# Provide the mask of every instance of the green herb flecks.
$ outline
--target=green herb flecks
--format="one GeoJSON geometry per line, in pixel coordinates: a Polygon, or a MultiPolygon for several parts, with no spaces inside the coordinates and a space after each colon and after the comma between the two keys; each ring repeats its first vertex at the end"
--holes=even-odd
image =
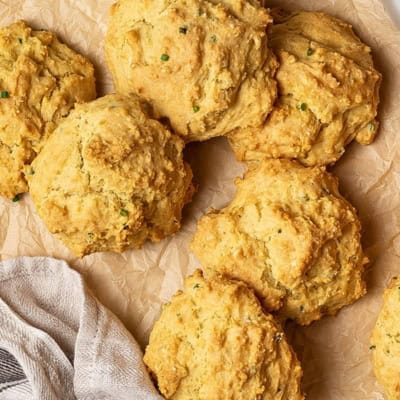
{"type": "Polygon", "coordinates": [[[179,28],[179,33],[185,35],[186,35],[187,31],[188,31],[188,27],[187,26],[183,26],[179,28]]]}
{"type": "Polygon", "coordinates": [[[278,229],[278,234],[281,234],[282,233],[282,229],[278,229]]]}
{"type": "Polygon", "coordinates": [[[375,129],[375,124],[374,123],[370,123],[368,126],[368,127],[370,131],[374,131],[375,129]]]}
{"type": "Polygon", "coordinates": [[[281,342],[283,337],[283,333],[277,333],[274,338],[277,343],[280,343],[281,342]]]}
{"type": "Polygon", "coordinates": [[[195,105],[194,107],[193,105],[193,110],[195,113],[199,112],[200,108],[199,106],[195,105]]]}
{"type": "Polygon", "coordinates": [[[200,283],[199,285],[198,283],[194,285],[193,288],[193,289],[197,289],[200,288],[200,283]]]}
{"type": "Polygon", "coordinates": [[[19,38],[18,41],[21,45],[23,43],[23,39],[21,38],[19,38]]]}
{"type": "Polygon", "coordinates": [[[371,345],[369,348],[369,350],[375,350],[376,348],[376,346],[375,345],[371,345]]]}
{"type": "Polygon", "coordinates": [[[307,51],[307,56],[311,56],[314,52],[315,51],[311,48],[308,48],[307,51]]]}
{"type": "Polygon", "coordinates": [[[17,196],[16,194],[12,200],[14,203],[18,202],[21,198],[20,194],[17,194],[17,196]]]}
{"type": "Polygon", "coordinates": [[[128,217],[129,213],[126,209],[121,209],[120,211],[120,215],[124,217],[128,217]]]}
{"type": "Polygon", "coordinates": [[[0,96],[2,98],[8,98],[9,96],[9,92],[7,91],[1,91],[0,96]]]}
{"type": "Polygon", "coordinates": [[[170,56],[164,53],[164,54],[161,55],[160,59],[165,62],[169,60],[170,58],[170,56]]]}
{"type": "Polygon", "coordinates": [[[323,189],[322,187],[323,192],[327,195],[331,195],[331,193],[329,189],[324,187],[323,189]]]}
{"type": "Polygon", "coordinates": [[[307,104],[305,103],[301,103],[300,107],[301,111],[306,111],[307,109],[307,104]]]}
{"type": "Polygon", "coordinates": [[[216,43],[217,39],[216,35],[212,35],[210,38],[210,41],[214,43],[216,43]]]}

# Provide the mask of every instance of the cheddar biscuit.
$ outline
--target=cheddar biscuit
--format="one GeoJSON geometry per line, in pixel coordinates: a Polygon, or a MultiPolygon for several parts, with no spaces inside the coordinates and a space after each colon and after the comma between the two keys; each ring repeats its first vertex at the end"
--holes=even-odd
{"type": "Polygon", "coordinates": [[[384,291],[383,305],[374,328],[371,340],[371,348],[373,360],[374,371],[378,381],[383,387],[387,400],[396,400],[400,399],[400,322],[399,318],[400,308],[400,281],[397,277],[393,278],[388,288],[384,291]]]}
{"type": "Polygon", "coordinates": [[[30,164],[40,150],[43,143],[52,132],[60,120],[68,114],[75,104],[92,100],[96,97],[94,69],[91,63],[85,58],[58,41],[53,33],[46,31],[33,31],[23,20],[0,29],[0,190],[0,195],[10,198],[27,191],[27,184],[23,173],[31,174],[30,164]]]}
{"type": "Polygon", "coordinates": [[[334,314],[342,307],[353,302],[365,293],[365,285],[362,275],[366,261],[360,243],[360,224],[355,209],[338,193],[338,180],[321,167],[307,168],[289,160],[266,160],[250,169],[242,179],[237,180],[237,192],[232,202],[225,208],[219,211],[213,210],[201,218],[191,245],[192,250],[200,260],[209,276],[221,274],[229,278],[240,279],[253,288],[268,311],[274,311],[284,318],[291,318],[304,326],[326,315],[334,314]]]}
{"type": "Polygon", "coordinates": [[[230,142],[239,160],[256,160],[264,158],[295,158],[305,165],[310,166],[331,164],[338,160],[344,152],[347,145],[354,140],[365,145],[370,144],[374,139],[379,125],[376,119],[381,79],[380,73],[375,70],[369,47],[362,43],[354,33],[351,26],[338,19],[322,13],[308,12],[297,12],[290,14],[274,14],[275,23],[269,30],[270,45],[278,57],[280,64],[276,77],[278,84],[278,101],[265,123],[258,128],[239,129],[230,135],[230,142]]]}
{"type": "Polygon", "coordinates": [[[200,400],[247,400],[251,399],[268,400],[297,400],[304,399],[300,386],[302,370],[293,351],[287,342],[281,327],[271,315],[264,313],[253,292],[242,282],[230,281],[220,277],[205,280],[199,270],[185,280],[185,291],[176,293],[169,304],[164,305],[160,318],[155,324],[150,336],[150,341],[145,353],[144,360],[155,380],[159,389],[166,399],[179,400],[195,399],[200,400]]]}
{"type": "Polygon", "coordinates": [[[106,45],[106,56],[117,90],[122,93],[137,93],[147,99],[153,106],[158,116],[168,118],[173,129],[187,141],[204,140],[227,133],[235,128],[260,125],[269,113],[276,98],[276,82],[273,78],[277,67],[276,59],[268,47],[266,29],[271,20],[268,10],[262,7],[258,0],[225,0],[217,2],[209,0],[179,0],[175,1],[155,0],[120,0],[112,6],[106,45]]]}
{"type": "Polygon", "coordinates": [[[130,248],[140,247],[146,240],[157,241],[177,231],[180,227],[181,213],[184,204],[190,200],[192,191],[190,167],[183,162],[183,141],[164,127],[161,123],[152,118],[149,106],[136,96],[110,95],[79,106],[60,124],[33,163],[34,174],[29,177],[30,192],[38,212],[51,232],[79,256],[100,251],[113,251],[120,252],[130,248]]]}

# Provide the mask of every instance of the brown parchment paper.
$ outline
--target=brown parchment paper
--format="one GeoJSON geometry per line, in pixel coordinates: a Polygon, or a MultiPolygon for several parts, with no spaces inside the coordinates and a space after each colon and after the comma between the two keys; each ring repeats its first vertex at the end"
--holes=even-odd
{"type": "MultiPolygon", "coordinates": [[[[304,366],[304,388],[310,400],[347,400],[384,399],[374,378],[370,361],[369,336],[381,304],[382,290],[392,276],[400,272],[400,34],[386,14],[381,0],[272,0],[266,4],[325,11],[351,22],[360,36],[373,48],[376,65],[384,75],[380,116],[381,128],[377,142],[367,147],[352,144],[333,171],[341,178],[341,192],[358,208],[364,231],[363,241],[367,254],[372,261],[368,275],[369,294],[355,304],[342,310],[337,317],[326,318],[305,329],[288,325],[288,333],[304,366]]],[[[244,171],[244,166],[235,161],[225,139],[216,139],[206,143],[189,145],[186,156],[192,165],[199,190],[191,204],[185,209],[183,227],[179,233],[157,244],[146,244],[141,250],[129,251],[122,254],[100,253],[77,259],[61,244],[51,236],[36,214],[28,194],[17,204],[0,197],[0,258],[5,259],[18,256],[51,256],[67,260],[73,267],[84,274],[89,284],[101,301],[118,315],[143,346],[162,305],[183,284],[183,278],[200,265],[187,248],[194,232],[197,220],[209,207],[220,208],[229,202],[235,191],[233,179],[244,171]]],[[[5,25],[23,17],[35,28],[55,30],[62,40],[89,57],[97,66],[99,94],[112,91],[112,84],[105,65],[103,47],[109,8],[114,0],[0,0],[0,25],[5,25]]]]}

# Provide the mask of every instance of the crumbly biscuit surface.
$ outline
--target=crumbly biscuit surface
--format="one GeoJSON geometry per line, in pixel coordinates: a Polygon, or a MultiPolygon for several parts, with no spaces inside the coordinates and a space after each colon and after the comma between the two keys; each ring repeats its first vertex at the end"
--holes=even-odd
{"type": "Polygon", "coordinates": [[[161,392],[167,399],[180,400],[195,399],[200,400],[295,400],[304,398],[301,393],[300,383],[302,374],[301,368],[279,325],[272,316],[264,313],[254,294],[245,284],[216,277],[210,280],[205,280],[199,270],[185,280],[185,292],[178,292],[169,304],[164,306],[160,318],[154,326],[144,358],[146,364],[155,378],[161,392]]]}
{"type": "Polygon", "coordinates": [[[334,314],[342,307],[354,301],[365,293],[365,284],[362,278],[365,261],[360,242],[360,223],[353,207],[338,193],[338,181],[321,167],[307,168],[289,160],[266,160],[250,169],[242,180],[237,181],[237,194],[231,203],[220,211],[211,211],[200,219],[191,247],[209,275],[222,274],[228,277],[242,280],[253,287],[268,311],[277,311],[282,317],[296,320],[300,324],[308,324],[324,315],[334,314]]]}
{"type": "Polygon", "coordinates": [[[296,158],[303,164],[309,166],[330,164],[338,160],[345,151],[345,146],[354,139],[362,144],[371,144],[379,127],[376,119],[381,75],[375,70],[369,48],[356,37],[351,26],[331,16],[322,13],[308,12],[296,12],[289,15],[274,15],[275,24],[269,29],[270,45],[278,57],[280,64],[276,77],[278,82],[279,99],[271,114],[260,129],[239,129],[230,136],[231,145],[240,160],[255,160],[265,158],[296,158]]]}
{"type": "Polygon", "coordinates": [[[261,124],[271,109],[276,97],[276,82],[273,78],[277,65],[275,58],[267,46],[266,26],[272,21],[267,10],[256,0],[175,0],[119,0],[112,8],[106,43],[106,56],[118,91],[122,93],[138,93],[151,102],[159,116],[168,118],[174,130],[188,141],[203,140],[224,134],[238,127],[255,126],[261,124]]]}
{"type": "Polygon", "coordinates": [[[21,21],[0,29],[0,178],[0,195],[11,198],[17,194],[27,191],[27,185],[24,175],[24,170],[30,171],[29,165],[45,141],[62,117],[66,117],[76,102],[92,101],[96,95],[93,65],[86,59],[58,41],[53,33],[45,31],[32,31],[25,22],[21,21]]]}
{"type": "Polygon", "coordinates": [[[146,239],[157,241],[179,230],[182,207],[191,198],[191,170],[182,159],[183,141],[150,116],[148,106],[135,96],[109,95],[92,102],[80,105],[60,124],[33,163],[34,174],[29,177],[30,192],[38,212],[52,232],[78,255],[82,255],[98,251],[122,251],[131,247],[140,247],[146,239]]]}
{"type": "Polygon", "coordinates": [[[371,340],[371,348],[375,374],[379,382],[383,387],[387,400],[400,400],[400,279],[397,277],[392,279],[391,283],[384,293],[383,305],[374,328],[371,340]]]}

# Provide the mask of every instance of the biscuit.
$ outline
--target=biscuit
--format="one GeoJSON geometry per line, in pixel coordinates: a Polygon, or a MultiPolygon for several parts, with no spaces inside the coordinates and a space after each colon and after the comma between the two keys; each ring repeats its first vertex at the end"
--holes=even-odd
{"type": "Polygon", "coordinates": [[[271,315],[264,313],[253,292],[242,282],[230,281],[220,277],[205,280],[198,269],[194,274],[185,280],[185,292],[178,291],[169,304],[164,305],[160,318],[155,324],[150,336],[150,342],[145,352],[144,361],[157,383],[159,389],[166,399],[181,400],[195,399],[200,400],[247,400],[251,399],[264,400],[295,400],[304,399],[301,390],[301,367],[293,351],[287,342],[283,330],[271,315]]]}
{"type": "Polygon", "coordinates": [[[240,279],[253,288],[268,311],[275,311],[283,318],[292,319],[305,326],[325,315],[334,314],[342,307],[353,302],[365,293],[365,284],[362,276],[366,259],[363,254],[360,242],[360,224],[355,210],[339,193],[337,179],[325,171],[323,167],[306,168],[293,161],[285,160],[266,160],[248,170],[242,180],[237,180],[237,194],[227,207],[219,211],[213,210],[201,218],[191,245],[192,250],[200,260],[209,276],[221,274],[229,278],[240,279]]]}
{"type": "Polygon", "coordinates": [[[32,164],[35,173],[29,177],[30,192],[38,212],[51,232],[75,253],[80,256],[99,251],[111,251],[120,252],[130,248],[140,247],[147,238],[156,242],[180,229],[181,214],[184,204],[190,200],[192,191],[190,167],[184,163],[182,153],[184,143],[178,136],[174,135],[160,123],[152,118],[148,105],[136,96],[110,95],[79,106],[58,126],[32,164]]]}
{"type": "Polygon", "coordinates": [[[44,142],[61,119],[67,115],[76,103],[90,101],[96,97],[94,69],[91,63],[85,58],[58,41],[53,33],[45,31],[33,31],[23,20],[0,29],[0,175],[0,195],[10,198],[27,191],[27,183],[24,174],[25,169],[29,175],[31,170],[29,166],[44,142]]]}
{"type": "Polygon", "coordinates": [[[153,106],[158,116],[168,118],[173,129],[187,141],[200,141],[224,134],[238,127],[256,126],[261,124],[269,113],[276,98],[276,82],[273,78],[277,67],[276,59],[268,48],[266,29],[271,20],[268,10],[262,7],[258,0],[225,0],[217,2],[209,0],[179,0],[167,2],[163,0],[120,0],[112,6],[106,45],[106,57],[118,91],[125,94],[133,92],[145,97],[153,106]]]}
{"type": "Polygon", "coordinates": [[[274,15],[275,24],[269,31],[270,45],[278,57],[280,64],[276,76],[278,83],[278,100],[276,106],[263,125],[257,129],[240,129],[230,134],[230,142],[239,160],[258,160],[264,158],[286,158],[297,159],[305,166],[327,165],[335,162],[343,155],[346,146],[354,139],[365,146],[374,140],[378,127],[376,119],[381,79],[381,74],[374,69],[371,51],[354,33],[351,26],[331,16],[322,13],[308,12],[296,12],[289,15],[274,15]]]}
{"type": "Polygon", "coordinates": [[[399,318],[400,308],[400,281],[397,277],[392,279],[391,283],[384,293],[383,305],[374,328],[371,340],[371,348],[373,360],[374,371],[378,381],[383,387],[387,400],[396,400],[400,399],[400,322],[399,318]]]}

